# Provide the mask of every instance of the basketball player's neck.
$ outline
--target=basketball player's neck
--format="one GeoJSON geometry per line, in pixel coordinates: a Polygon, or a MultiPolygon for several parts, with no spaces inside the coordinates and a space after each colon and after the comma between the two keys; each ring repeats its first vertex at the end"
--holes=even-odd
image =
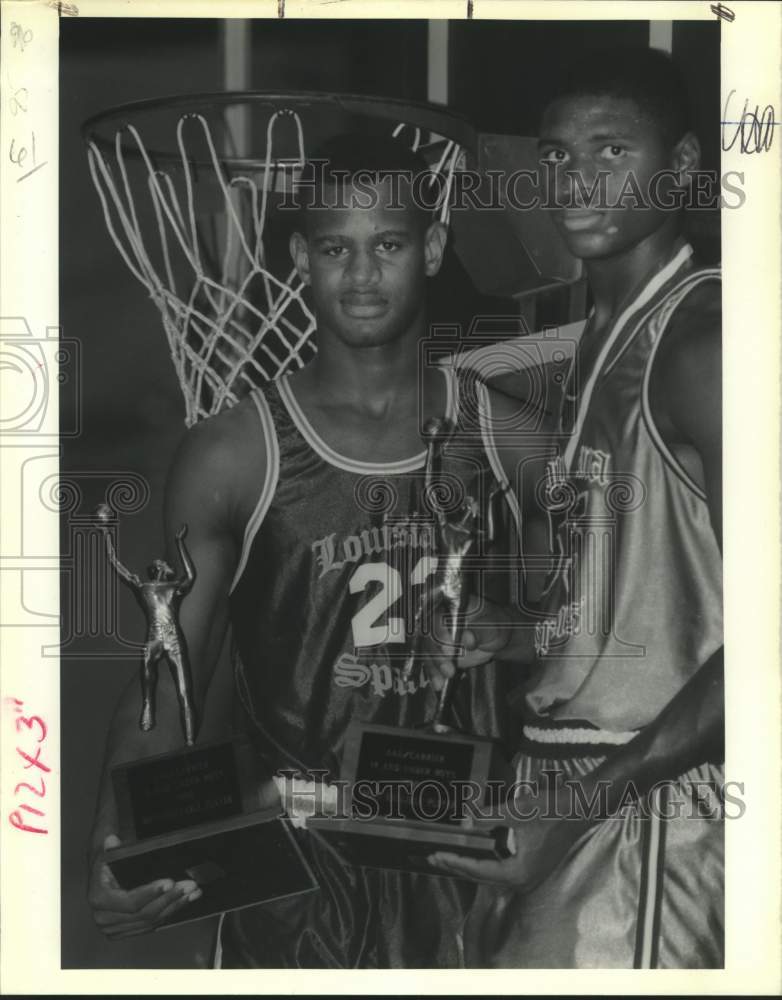
{"type": "Polygon", "coordinates": [[[427,367],[419,378],[419,332],[408,340],[407,335],[388,344],[359,348],[328,337],[321,338],[319,329],[318,354],[305,368],[291,376],[291,388],[306,417],[333,451],[348,459],[367,462],[396,462],[420,455],[422,444],[420,433],[421,422],[429,416],[442,416],[447,412],[448,386],[442,372],[427,367]]]}
{"type": "Polygon", "coordinates": [[[391,342],[374,346],[352,346],[323,330],[318,330],[318,353],[302,373],[310,390],[316,390],[321,399],[327,398],[378,416],[403,408],[416,399],[419,361],[418,342],[422,334],[416,326],[391,342]]]}
{"type": "Polygon", "coordinates": [[[667,264],[675,252],[684,242],[677,219],[672,217],[659,228],[622,254],[610,258],[585,261],[585,270],[594,302],[593,330],[601,330],[614,321],[619,314],[654,274],[667,264]]]}

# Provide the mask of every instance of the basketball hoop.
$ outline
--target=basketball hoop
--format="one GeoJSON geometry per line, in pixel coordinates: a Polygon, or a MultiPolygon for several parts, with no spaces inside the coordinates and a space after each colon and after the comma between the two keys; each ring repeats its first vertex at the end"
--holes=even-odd
{"type": "Polygon", "coordinates": [[[91,175],[100,200],[108,232],[129,270],[147,289],[160,314],[184,400],[188,426],[235,403],[254,387],[304,364],[314,355],[314,318],[303,295],[304,288],[286,253],[273,210],[293,188],[309,152],[331,135],[354,130],[395,135],[423,157],[440,183],[436,215],[447,223],[454,172],[464,167],[466,155],[475,153],[476,135],[467,121],[436,105],[408,103],[391,99],[330,94],[245,92],[178,96],[124,105],[90,118],[83,127],[91,175]]]}

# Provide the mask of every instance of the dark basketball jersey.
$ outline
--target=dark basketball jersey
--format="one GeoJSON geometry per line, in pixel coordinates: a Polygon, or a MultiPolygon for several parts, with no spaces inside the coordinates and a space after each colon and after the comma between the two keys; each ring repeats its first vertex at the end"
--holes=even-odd
{"type": "MultiPolygon", "coordinates": [[[[316,434],[296,402],[286,378],[254,396],[270,459],[267,480],[246,532],[244,548],[231,595],[231,618],[240,661],[239,688],[251,719],[276,766],[325,769],[336,777],[347,725],[352,719],[397,725],[415,725],[425,721],[435,698],[420,663],[407,681],[401,676],[423,583],[436,567],[433,518],[423,499],[425,453],[391,464],[360,463],[337,454],[316,434]]],[[[485,509],[495,478],[479,438],[468,433],[447,447],[443,465],[442,487],[453,495],[454,504],[473,496],[485,509]]],[[[466,678],[459,705],[473,731],[499,736],[503,707],[497,704],[495,667],[466,678]]],[[[457,381],[448,373],[450,417],[457,417],[457,381]]],[[[507,544],[507,518],[494,498],[503,546],[507,544]]]]}
{"type": "MultiPolygon", "coordinates": [[[[337,777],[348,724],[354,719],[412,727],[430,718],[437,699],[419,662],[408,680],[402,675],[422,586],[436,567],[433,517],[424,497],[425,452],[392,464],[359,462],[338,454],[321,439],[300,408],[286,377],[253,395],[269,460],[266,480],[248,526],[230,600],[232,626],[239,657],[237,684],[259,746],[273,768],[326,772],[326,781],[337,777]]],[[[338,864],[307,837],[307,849],[322,888],[317,898],[232,914],[229,920],[237,963],[272,965],[453,965],[456,961],[456,932],[470,888],[443,879],[392,872],[365,872],[338,864]]],[[[496,542],[480,537],[474,554],[487,557],[495,547],[507,554],[517,544],[512,526],[516,512],[499,467],[486,453],[477,419],[472,426],[458,397],[470,391],[448,369],[448,415],[460,428],[444,454],[440,487],[446,508],[475,500],[486,513],[491,505],[496,542]]],[[[475,733],[514,740],[508,730],[506,668],[490,664],[460,678],[455,705],[458,722],[475,733]]]]}

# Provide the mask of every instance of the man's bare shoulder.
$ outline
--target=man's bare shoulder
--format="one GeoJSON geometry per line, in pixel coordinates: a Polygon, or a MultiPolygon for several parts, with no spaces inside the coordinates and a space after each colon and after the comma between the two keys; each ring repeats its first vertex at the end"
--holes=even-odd
{"type": "Polygon", "coordinates": [[[692,289],[678,305],[672,314],[668,323],[662,349],[687,352],[686,342],[691,341],[696,344],[694,350],[703,349],[710,344],[713,351],[715,344],[719,345],[722,323],[721,281],[713,280],[699,285],[692,289]]]}
{"type": "Polygon", "coordinates": [[[199,422],[186,431],[178,447],[171,466],[168,483],[168,494],[176,498],[185,493],[208,508],[225,512],[241,511],[251,502],[264,480],[266,467],[266,450],[256,405],[252,398],[246,397],[234,406],[199,422]]]}
{"type": "Polygon", "coordinates": [[[703,458],[704,451],[718,449],[720,442],[722,377],[722,353],[721,348],[722,320],[720,286],[718,282],[709,282],[694,289],[677,308],[671,317],[652,368],[650,384],[650,401],[653,418],[666,443],[672,447],[680,443],[693,445],[703,458]]]}
{"type": "Polygon", "coordinates": [[[191,426],[182,437],[177,454],[184,459],[196,462],[204,474],[217,473],[232,473],[241,461],[252,461],[264,447],[256,405],[250,397],[246,397],[233,407],[226,409],[191,426]]]}
{"type": "Polygon", "coordinates": [[[698,397],[704,394],[709,397],[720,391],[722,327],[721,288],[719,282],[709,282],[694,289],[677,307],[670,319],[652,371],[653,396],[659,405],[664,401],[684,410],[691,408],[698,397]]]}

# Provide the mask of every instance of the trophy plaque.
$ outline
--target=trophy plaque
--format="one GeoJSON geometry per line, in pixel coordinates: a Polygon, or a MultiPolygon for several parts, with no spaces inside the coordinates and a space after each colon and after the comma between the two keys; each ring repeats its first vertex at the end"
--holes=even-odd
{"type": "MultiPolygon", "coordinates": [[[[347,793],[342,817],[310,817],[306,826],[324,835],[354,864],[370,867],[432,872],[426,857],[436,851],[450,851],[477,858],[503,858],[512,853],[511,830],[492,817],[500,811],[513,775],[497,741],[456,730],[447,723],[457,677],[444,682],[432,720],[422,727],[412,729],[353,721],[348,730],[339,774],[347,793]]],[[[443,446],[454,430],[447,420],[432,419],[423,427],[427,443],[425,497],[435,516],[437,567],[432,586],[422,597],[417,611],[413,647],[402,671],[408,678],[418,653],[421,624],[427,612],[444,605],[448,612],[451,644],[458,650],[467,600],[464,560],[484,529],[491,538],[493,528],[489,505],[487,530],[482,527],[478,501],[468,497],[457,511],[444,512],[437,503],[436,486],[443,446]]]]}
{"type": "Polygon", "coordinates": [[[158,665],[167,660],[176,688],[185,747],[180,751],[152,756],[113,767],[112,775],[121,845],[102,855],[121,887],[127,890],[159,879],[194,880],[202,890],[201,897],[176,911],[162,926],[168,926],[247,906],[318,889],[317,882],[298,845],[270,774],[264,773],[251,742],[237,739],[212,744],[195,744],[197,725],[186,644],[178,622],[178,608],[195,581],[195,569],[185,546],[186,525],[175,536],[184,573],[179,579],[165,562],[157,559],[149,569],[150,581],[143,582],[119,561],[108,529],[113,513],[103,504],[96,513],[103,530],[108,558],[115,572],[132,589],[147,617],[148,629],[141,675],[143,699],[139,725],[144,732],[155,727],[155,693],[158,665]]]}
{"type": "Polygon", "coordinates": [[[437,732],[430,726],[414,730],[353,722],[349,728],[340,776],[347,788],[346,815],[338,817],[314,817],[307,820],[307,829],[314,829],[325,836],[353,863],[365,867],[388,868],[433,873],[426,857],[436,851],[449,851],[481,859],[502,858],[512,854],[510,829],[489,817],[493,807],[497,810],[509,785],[510,774],[499,747],[491,740],[457,732],[437,732]],[[482,810],[487,818],[474,815],[476,810],[482,810]]]}

